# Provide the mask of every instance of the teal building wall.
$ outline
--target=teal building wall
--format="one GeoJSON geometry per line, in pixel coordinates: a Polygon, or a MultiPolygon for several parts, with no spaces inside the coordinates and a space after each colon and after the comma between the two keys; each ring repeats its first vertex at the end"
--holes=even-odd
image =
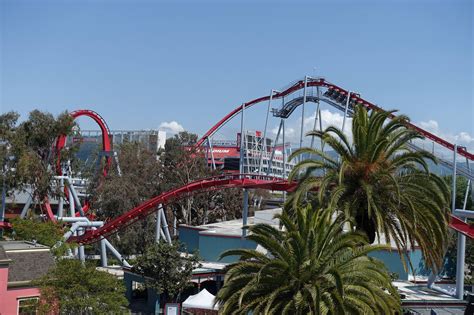
{"type": "MultiPolygon", "coordinates": [[[[205,233],[205,230],[195,227],[179,226],[179,236],[180,240],[190,252],[198,250],[202,260],[209,261],[236,262],[237,256],[230,256],[220,260],[218,259],[220,254],[229,249],[244,248],[255,249],[257,245],[252,241],[240,237],[218,234],[213,234],[205,233]]],[[[409,275],[412,274],[412,270],[406,271],[401,260],[397,250],[380,250],[370,254],[370,256],[383,261],[389,272],[396,273],[401,280],[408,280],[409,275]]],[[[409,253],[412,265],[416,275],[429,276],[429,271],[425,266],[422,256],[421,250],[415,249],[409,253]]],[[[452,262],[446,261],[444,270],[451,270],[450,265],[452,262]]],[[[445,272],[449,276],[451,272],[445,272]]]]}

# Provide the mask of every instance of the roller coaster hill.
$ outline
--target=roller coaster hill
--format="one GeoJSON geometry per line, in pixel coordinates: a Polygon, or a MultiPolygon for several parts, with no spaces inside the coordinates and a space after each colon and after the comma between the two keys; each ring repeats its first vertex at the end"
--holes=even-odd
{"type": "MultiPolygon", "coordinates": [[[[251,114],[251,108],[257,105],[266,109],[262,131],[255,135],[253,146],[249,147],[245,137],[239,137],[237,145],[239,152],[238,168],[234,166],[234,172],[197,180],[158,195],[115,218],[105,221],[95,221],[88,215],[91,211],[85,201],[87,196],[79,192],[77,188],[82,179],[75,178],[59,161],[56,168],[55,184],[66,192],[65,197],[59,199],[55,211],[47,200],[42,200],[42,208],[47,219],[53,221],[61,221],[70,225],[70,229],[64,235],[64,240],[78,242],[77,258],[85,260],[84,245],[99,242],[101,251],[101,265],[107,266],[107,249],[126,267],[128,263],[106,238],[138,220],[143,220],[153,213],[157,214],[157,240],[163,239],[171,243],[171,237],[168,227],[168,220],[162,206],[198,193],[231,188],[241,188],[244,192],[242,224],[247,225],[248,209],[248,190],[257,188],[273,191],[290,192],[295,189],[296,183],[286,181],[290,169],[285,148],[286,138],[285,122],[291,116],[296,114],[296,109],[301,108],[301,119],[299,145],[303,145],[305,113],[309,106],[315,106],[313,129],[322,130],[321,112],[324,105],[343,113],[342,129],[344,130],[347,119],[352,117],[355,105],[363,106],[369,110],[384,111],[380,107],[362,98],[359,94],[331,83],[324,79],[306,76],[302,79],[296,80],[280,90],[271,90],[269,94],[244,103],[236,107],[208,130],[196,143],[195,147],[205,154],[213,170],[219,168],[219,158],[213,156],[216,152],[213,139],[221,128],[234,119],[240,119],[240,135],[246,134],[246,116],[251,114]],[[275,140],[266,142],[270,116],[280,121],[275,140]],[[271,164],[278,160],[276,156],[278,151],[282,154],[280,171],[277,175],[271,164]],[[277,102],[282,105],[272,109],[272,103],[277,102]],[[254,162],[248,162],[251,155],[254,162]]],[[[469,184],[466,194],[473,194],[471,183],[474,179],[474,174],[469,168],[474,159],[474,155],[465,148],[449,142],[407,121],[406,126],[420,133],[425,139],[425,144],[411,143],[409,148],[414,151],[422,150],[422,146],[432,147],[433,153],[439,157],[439,163],[451,172],[453,177],[461,176],[466,178],[469,184]],[[445,159],[445,152],[449,152],[451,159],[445,159]]],[[[474,226],[467,224],[467,219],[474,218],[474,211],[466,209],[456,209],[453,202],[450,227],[458,233],[457,256],[457,275],[456,296],[462,297],[466,237],[474,238],[474,226]]],[[[91,118],[97,123],[101,131],[101,143],[105,164],[101,172],[106,175],[113,165],[119,165],[113,162],[117,157],[111,146],[110,130],[105,121],[98,113],[90,110],[78,110],[70,113],[74,119],[84,116],[91,118]]],[[[65,146],[67,137],[65,135],[58,138],[54,149],[58,157],[65,146]]],[[[29,199],[21,213],[21,217],[25,217],[31,202],[29,199]]],[[[437,275],[432,273],[428,284],[432,287],[437,275]]],[[[325,145],[312,138],[309,146],[325,145]]],[[[456,180],[453,180],[453,194],[456,194],[456,180]]],[[[242,228],[242,237],[245,237],[246,230],[242,228]]],[[[7,226],[6,222],[0,222],[1,226],[7,226]]]]}

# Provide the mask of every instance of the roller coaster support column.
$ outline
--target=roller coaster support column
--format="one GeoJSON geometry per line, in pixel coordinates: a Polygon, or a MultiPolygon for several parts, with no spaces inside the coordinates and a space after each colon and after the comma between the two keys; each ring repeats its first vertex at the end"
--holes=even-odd
{"type": "Polygon", "coordinates": [[[266,153],[266,137],[269,114],[271,109],[271,103],[273,98],[273,94],[279,91],[272,89],[270,93],[270,96],[267,109],[265,123],[264,127],[264,131],[262,141],[263,142],[260,155],[260,159],[259,163],[258,174],[261,174],[261,170],[263,162],[263,155],[265,151],[266,153]]]}
{"type": "Polygon", "coordinates": [[[287,176],[286,175],[286,156],[285,139],[285,122],[286,121],[282,120],[282,140],[283,144],[282,148],[283,160],[283,172],[282,172],[284,180],[287,176]]]}
{"type": "Polygon", "coordinates": [[[156,225],[155,240],[157,243],[161,240],[160,239],[162,233],[161,228],[161,215],[160,211],[161,209],[161,205],[160,205],[157,210],[156,217],[157,215],[156,221],[156,225]]]}
{"type": "Polygon", "coordinates": [[[122,174],[121,169],[119,163],[118,155],[116,151],[113,151],[113,154],[114,160],[116,163],[118,176],[120,176],[121,178],[122,174]]]}
{"type": "Polygon", "coordinates": [[[242,225],[243,223],[242,232],[242,238],[245,238],[247,234],[247,228],[248,208],[248,200],[249,198],[247,189],[244,189],[243,192],[244,193],[243,198],[243,208],[242,225]]]}
{"type": "Polygon", "coordinates": [[[276,148],[277,143],[279,139],[280,134],[282,129],[283,121],[283,117],[280,122],[279,128],[276,136],[274,144],[272,150],[269,162],[268,161],[268,166],[266,174],[267,176],[270,174],[273,160],[276,148]]]}
{"type": "Polygon", "coordinates": [[[348,93],[345,108],[343,120],[342,127],[342,131],[343,133],[345,129],[345,125],[348,114],[348,109],[352,91],[348,91],[348,93]]]}
{"type": "Polygon", "coordinates": [[[212,142],[212,138],[211,140],[208,136],[207,141],[209,150],[211,157],[212,165],[212,169],[215,170],[216,168],[214,156],[213,151],[212,142]]]}
{"type": "MultiPolygon", "coordinates": [[[[458,299],[463,299],[464,293],[464,270],[465,258],[466,236],[463,234],[458,232],[457,247],[457,258],[456,281],[456,295],[458,299]]],[[[455,204],[456,200],[456,185],[457,167],[456,163],[457,153],[457,146],[458,145],[454,144],[453,157],[453,164],[452,187],[452,209],[453,215],[456,210],[455,204]]]]}
{"type": "MultiPolygon", "coordinates": [[[[64,201],[63,196],[61,196],[59,197],[58,212],[58,216],[61,217],[62,217],[64,213],[63,214],[64,206],[64,201]]],[[[63,192],[64,194],[64,180],[62,177],[60,180],[59,188],[62,194],[63,192]]]]}
{"type": "Polygon", "coordinates": [[[307,88],[308,76],[305,76],[304,83],[303,95],[302,112],[301,122],[300,137],[300,143],[299,147],[302,148],[303,140],[304,124],[304,120],[305,106],[307,94],[307,88]]]}
{"type": "MultiPolygon", "coordinates": [[[[167,242],[171,244],[172,241],[171,238],[167,221],[164,211],[163,207],[160,205],[159,213],[161,217],[161,220],[162,230],[164,230],[164,234],[163,236],[167,241],[167,242]]],[[[162,231],[161,232],[162,234],[162,231]]]]}
{"type": "Polygon", "coordinates": [[[105,238],[103,237],[101,237],[100,244],[100,248],[101,266],[103,267],[107,267],[108,265],[107,257],[106,246],[105,238]]]}
{"type": "Polygon", "coordinates": [[[244,173],[244,119],[245,103],[242,104],[241,117],[241,124],[240,143],[240,163],[239,167],[240,173],[244,173]]]}
{"type": "Polygon", "coordinates": [[[160,204],[158,207],[157,211],[156,232],[156,242],[160,241],[161,237],[169,243],[171,243],[171,239],[170,235],[166,218],[164,212],[163,206],[160,204]]]}
{"type": "MultiPolygon", "coordinates": [[[[73,196],[73,200],[78,208],[78,210],[81,216],[85,216],[84,212],[83,211],[82,206],[80,202],[79,198],[75,189],[73,185],[73,183],[70,177],[67,177],[66,180],[67,180],[70,194],[73,196]]],[[[75,215],[74,213],[73,215],[75,215]]]]}
{"type": "Polygon", "coordinates": [[[23,219],[25,218],[33,200],[32,192],[29,192],[29,195],[27,200],[24,206],[20,215],[20,218],[23,219]]]}
{"type": "MultiPolygon", "coordinates": [[[[81,245],[79,247],[79,258],[82,264],[85,264],[85,254],[84,247],[85,246],[81,245]]],[[[79,236],[80,235],[84,234],[85,232],[83,228],[80,229],[79,228],[77,232],[79,236]]]]}
{"type": "MultiPolygon", "coordinates": [[[[317,127],[318,115],[320,115],[320,99],[319,101],[320,95],[320,90],[319,86],[316,87],[317,93],[317,109],[316,107],[315,117],[314,121],[313,130],[316,130],[317,127]]],[[[314,140],[315,136],[313,135],[311,139],[311,143],[310,147],[313,148],[314,146],[314,140]]]]}

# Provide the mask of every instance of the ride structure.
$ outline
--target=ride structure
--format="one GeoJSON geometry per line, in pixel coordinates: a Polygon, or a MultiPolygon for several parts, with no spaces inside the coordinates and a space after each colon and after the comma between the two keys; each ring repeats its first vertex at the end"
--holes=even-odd
{"type": "MultiPolygon", "coordinates": [[[[81,260],[85,259],[83,245],[100,242],[102,265],[107,265],[105,252],[107,248],[124,264],[128,264],[106,239],[109,236],[123,228],[153,213],[157,214],[157,223],[156,238],[171,241],[163,206],[196,193],[236,187],[244,189],[243,214],[243,225],[247,224],[248,204],[248,190],[256,188],[287,192],[292,191],[297,183],[289,183],[286,179],[286,171],[281,177],[271,173],[271,164],[264,168],[262,156],[267,147],[263,143],[255,148],[261,148],[259,166],[254,173],[247,174],[243,172],[244,149],[241,150],[240,167],[240,174],[228,174],[195,181],[163,193],[126,212],[122,215],[105,222],[92,220],[86,216],[88,208],[87,203],[81,203],[81,197],[84,201],[87,196],[79,194],[76,188],[78,179],[74,179],[71,172],[66,169],[59,163],[57,167],[57,178],[61,189],[65,188],[66,198],[59,200],[57,215],[54,215],[50,205],[46,201],[47,215],[49,219],[72,223],[71,230],[64,235],[65,240],[74,241],[80,244],[78,255],[81,260]],[[63,206],[69,203],[69,216],[64,215],[63,206]]],[[[281,90],[271,90],[270,94],[242,104],[234,109],[208,130],[198,141],[196,146],[206,149],[212,160],[212,137],[232,119],[240,114],[241,135],[245,134],[245,116],[249,109],[258,104],[267,103],[267,107],[262,142],[267,138],[268,121],[270,114],[281,120],[268,163],[272,163],[277,144],[280,139],[285,143],[285,120],[293,114],[298,107],[302,107],[299,146],[303,146],[305,108],[308,103],[316,104],[313,128],[322,130],[321,103],[325,103],[344,113],[341,129],[345,130],[346,120],[351,116],[356,105],[360,105],[372,110],[384,110],[376,105],[361,98],[358,93],[346,90],[321,78],[314,78],[306,76],[303,80],[298,80],[281,90]],[[272,108],[272,101],[280,100],[282,104],[280,108],[272,108]]],[[[466,218],[474,218],[474,211],[466,210],[467,196],[472,189],[471,183],[474,178],[469,166],[474,159],[474,155],[464,148],[451,143],[407,121],[407,128],[411,128],[453,154],[453,160],[440,159],[441,164],[451,169],[453,176],[453,197],[456,191],[456,176],[464,176],[469,180],[463,209],[456,209],[453,201],[450,227],[458,232],[458,267],[456,296],[462,299],[465,246],[465,237],[474,237],[474,227],[466,224],[466,218]],[[466,168],[457,164],[458,156],[465,158],[467,163],[466,168]]],[[[72,117],[88,116],[97,122],[102,132],[102,148],[106,160],[102,172],[105,176],[112,165],[112,157],[117,157],[110,146],[109,129],[103,118],[93,111],[81,110],[70,113],[72,117]]],[[[66,145],[66,136],[60,136],[56,143],[56,153],[59,158],[60,150],[66,145]]],[[[411,150],[421,150],[419,144],[411,143],[411,150]]],[[[313,136],[310,147],[317,145],[313,136]]],[[[245,148],[242,136],[240,148],[245,148]]],[[[434,282],[435,272],[430,282],[430,286],[434,282]]],[[[245,237],[246,230],[244,228],[241,236],[245,237]]],[[[324,151],[324,142],[319,144],[324,151]]],[[[287,170],[285,164],[282,169],[287,170]]]]}

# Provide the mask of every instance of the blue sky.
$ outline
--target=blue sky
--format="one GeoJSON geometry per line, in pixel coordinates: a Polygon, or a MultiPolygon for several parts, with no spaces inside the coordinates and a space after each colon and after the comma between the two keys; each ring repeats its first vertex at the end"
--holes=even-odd
{"type": "MultiPolygon", "coordinates": [[[[111,129],[143,129],[156,128],[164,122],[175,121],[186,129],[201,134],[233,108],[245,101],[267,94],[271,88],[279,88],[307,74],[321,76],[348,89],[358,91],[363,97],[388,109],[395,108],[410,116],[413,121],[457,142],[474,146],[473,57],[473,3],[467,0],[425,1],[213,1],[40,1],[1,0],[1,90],[0,103],[2,112],[15,110],[25,115],[32,109],[39,108],[56,114],[67,109],[88,108],[96,110],[107,120],[111,129]]],[[[248,114],[248,127],[256,129],[263,129],[264,105],[248,114]]],[[[229,137],[238,128],[235,122],[222,132],[222,137],[229,137]]],[[[85,119],[80,121],[82,128],[96,127],[85,119]]],[[[287,124],[296,126],[296,117],[287,124]]],[[[315,109],[308,107],[308,118],[315,109]]],[[[272,120],[270,124],[273,129],[278,122],[272,120]]]]}

